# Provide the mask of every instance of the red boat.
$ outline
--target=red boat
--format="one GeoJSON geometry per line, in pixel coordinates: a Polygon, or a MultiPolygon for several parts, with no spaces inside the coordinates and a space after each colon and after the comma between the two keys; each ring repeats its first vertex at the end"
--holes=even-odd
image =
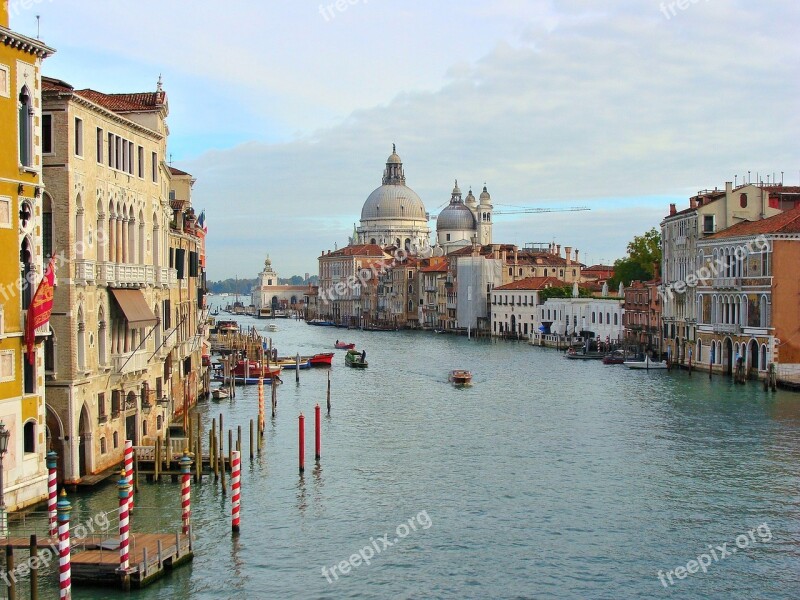
{"type": "Polygon", "coordinates": [[[335,345],[335,348],[348,350],[355,349],[355,343],[352,343],[348,344],[344,342],[341,342],[337,341],[335,345]]]}
{"type": "Polygon", "coordinates": [[[319,353],[307,358],[309,359],[312,367],[319,366],[331,366],[334,353],[319,353]]]}
{"type": "Polygon", "coordinates": [[[272,365],[262,364],[258,361],[251,361],[249,363],[249,371],[247,370],[246,361],[241,361],[234,367],[232,372],[235,377],[243,377],[248,376],[252,378],[256,378],[260,376],[266,378],[270,378],[274,375],[280,375],[282,367],[277,365],[272,365]]]}

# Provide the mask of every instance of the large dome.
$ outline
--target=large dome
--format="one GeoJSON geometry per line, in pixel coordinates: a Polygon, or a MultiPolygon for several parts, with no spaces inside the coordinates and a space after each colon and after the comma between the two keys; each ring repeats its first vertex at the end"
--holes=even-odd
{"type": "Polygon", "coordinates": [[[374,190],[367,199],[362,209],[361,221],[390,219],[409,220],[418,220],[428,223],[424,205],[417,193],[405,185],[397,184],[385,184],[374,190]]]}
{"type": "Polygon", "coordinates": [[[477,225],[475,218],[472,212],[468,207],[461,203],[453,203],[445,207],[438,216],[437,223],[437,231],[448,230],[475,230],[477,225]]]}

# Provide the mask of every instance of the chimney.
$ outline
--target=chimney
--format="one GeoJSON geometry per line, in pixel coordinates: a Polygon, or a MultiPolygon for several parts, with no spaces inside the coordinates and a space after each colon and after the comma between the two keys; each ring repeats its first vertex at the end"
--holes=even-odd
{"type": "Polygon", "coordinates": [[[560,257],[561,255],[561,246],[562,245],[558,244],[556,246],[556,256],[560,257]]]}
{"type": "Polygon", "coordinates": [[[675,215],[677,212],[676,205],[675,203],[671,203],[670,206],[670,215],[675,215]]]}
{"type": "Polygon", "coordinates": [[[690,208],[694,209],[697,208],[697,197],[691,197],[690,200],[690,208]]]}
{"type": "Polygon", "coordinates": [[[514,264],[517,265],[518,263],[518,249],[515,245],[514,250],[514,264]]]}
{"type": "Polygon", "coordinates": [[[577,249],[575,249],[575,262],[578,263],[579,263],[579,250],[577,249]]]}
{"type": "Polygon", "coordinates": [[[733,185],[732,187],[732,182],[729,181],[725,183],[725,187],[726,195],[730,195],[732,193],[733,185]]]}
{"type": "Polygon", "coordinates": [[[570,247],[565,246],[565,256],[567,265],[570,265],[572,260],[572,248],[570,247]]]}

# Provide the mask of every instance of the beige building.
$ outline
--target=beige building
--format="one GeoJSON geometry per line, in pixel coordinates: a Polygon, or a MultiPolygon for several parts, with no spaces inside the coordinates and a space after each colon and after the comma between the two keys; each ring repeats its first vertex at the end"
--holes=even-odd
{"type": "Polygon", "coordinates": [[[205,230],[196,217],[191,198],[192,190],[195,180],[190,174],[170,166],[167,170],[169,178],[169,201],[172,214],[168,229],[169,266],[175,273],[175,284],[170,286],[169,297],[164,303],[162,314],[163,342],[159,352],[164,354],[163,383],[169,402],[166,406],[170,418],[177,419],[185,425],[190,409],[196,405],[198,398],[208,394],[210,385],[209,370],[210,360],[208,314],[205,299],[206,289],[205,266],[205,230]]]}
{"type": "Polygon", "coordinates": [[[79,91],[62,81],[46,78],[43,83],[43,136],[45,193],[43,199],[43,235],[45,250],[61,257],[52,321],[52,342],[46,347],[47,423],[51,447],[59,453],[63,480],[71,484],[116,465],[121,461],[125,438],[137,442],[165,431],[168,417],[167,407],[158,402],[165,394],[164,359],[170,347],[162,343],[170,334],[169,320],[164,320],[171,286],[176,285],[176,272],[167,262],[169,218],[169,176],[164,160],[166,154],[168,102],[160,83],[154,92],[127,94],[105,94],[89,89],[79,91]]]}

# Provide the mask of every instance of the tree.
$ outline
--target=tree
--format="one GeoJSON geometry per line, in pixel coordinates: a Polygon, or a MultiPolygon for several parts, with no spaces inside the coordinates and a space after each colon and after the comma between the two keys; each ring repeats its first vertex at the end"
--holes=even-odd
{"type": "Polygon", "coordinates": [[[653,228],[640,236],[636,236],[627,245],[628,257],[616,260],[614,264],[614,276],[609,282],[609,287],[617,287],[621,281],[626,287],[634,280],[648,281],[657,276],[661,261],[661,238],[658,230],[653,228]]]}
{"type": "MultiPolygon", "coordinates": [[[[538,295],[539,302],[542,303],[551,298],[571,298],[573,294],[573,286],[563,286],[559,287],[551,287],[539,290],[538,295]]],[[[579,297],[591,297],[592,295],[590,290],[579,287],[579,297]]]]}

